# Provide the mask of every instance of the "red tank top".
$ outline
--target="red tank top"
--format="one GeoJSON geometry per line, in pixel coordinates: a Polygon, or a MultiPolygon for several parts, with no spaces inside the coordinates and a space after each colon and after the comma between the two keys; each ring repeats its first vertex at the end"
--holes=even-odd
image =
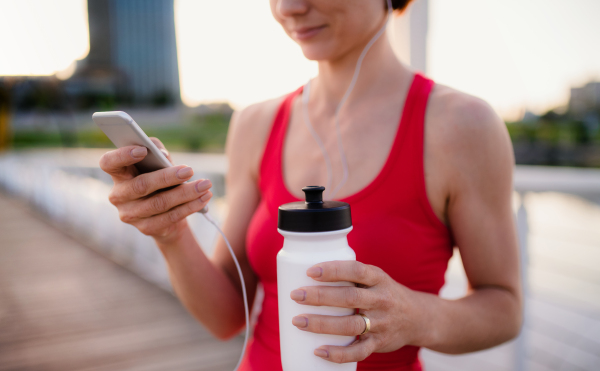
{"type": "MultiPolygon", "coordinates": [[[[355,250],[358,261],[380,267],[395,280],[413,290],[437,294],[443,285],[448,261],[452,254],[452,243],[448,228],[437,218],[430,205],[426,194],[423,157],[424,123],[425,112],[429,95],[434,82],[417,73],[408,92],[394,142],[385,164],[375,179],[361,191],[340,200],[351,204],[353,229],[348,236],[349,245],[355,250]]],[[[253,338],[241,369],[245,371],[272,371],[281,370],[278,318],[276,256],[283,244],[283,238],[277,231],[278,206],[299,200],[286,189],[282,173],[282,149],[294,98],[302,92],[301,88],[287,96],[279,107],[264,152],[260,169],[260,184],[261,200],[248,227],[246,245],[249,262],[262,283],[265,295],[253,338]]],[[[394,352],[373,354],[358,364],[358,370],[421,370],[418,354],[419,347],[406,346],[394,352]]]]}

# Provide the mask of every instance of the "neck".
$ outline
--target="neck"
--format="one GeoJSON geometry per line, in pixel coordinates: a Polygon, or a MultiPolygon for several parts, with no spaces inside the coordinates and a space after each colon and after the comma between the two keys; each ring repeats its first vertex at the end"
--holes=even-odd
{"type": "MultiPolygon", "coordinates": [[[[364,58],[356,84],[345,106],[350,105],[352,101],[358,100],[375,92],[384,92],[397,90],[399,83],[411,73],[396,57],[387,38],[387,31],[373,44],[364,58]]],[[[311,100],[326,111],[332,112],[336,109],[352,80],[359,57],[370,38],[365,43],[334,60],[318,61],[319,74],[311,84],[311,100]]]]}

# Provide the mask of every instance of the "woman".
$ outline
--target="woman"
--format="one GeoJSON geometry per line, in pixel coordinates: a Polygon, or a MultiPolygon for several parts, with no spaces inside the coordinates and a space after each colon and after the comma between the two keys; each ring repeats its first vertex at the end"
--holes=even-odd
{"type": "MultiPolygon", "coordinates": [[[[411,70],[396,58],[384,33],[367,53],[355,87],[340,115],[340,131],[349,170],[348,179],[334,197],[352,205],[354,229],[348,237],[359,262],[326,262],[309,269],[306,274],[318,281],[350,281],[359,284],[354,288],[302,287],[289,294],[300,304],[357,308],[370,319],[371,329],[348,347],[321,346],[313,354],[334,363],[358,361],[359,370],[420,370],[418,347],[454,354],[493,347],[516,336],[520,330],[522,305],[517,244],[511,209],[513,155],[510,142],[502,121],[484,101],[435,83],[411,70]],[[453,247],[458,247],[470,285],[470,294],[456,301],[437,297],[453,247]]],[[[323,153],[303,121],[302,88],[284,97],[252,105],[233,116],[226,149],[230,163],[226,182],[230,212],[223,227],[242,267],[250,301],[260,280],[266,292],[263,307],[242,370],[280,370],[275,257],[283,242],[276,230],[277,206],[302,198],[301,187],[312,184],[325,184],[328,176],[323,153]]],[[[190,312],[219,338],[228,339],[245,326],[241,288],[235,267],[223,241],[219,241],[213,257],[205,257],[184,218],[203,208],[211,197],[209,180],[183,183],[193,175],[192,169],[182,165],[139,176],[132,165],[145,157],[146,148],[128,147],[105,153],[99,164],[116,182],[109,200],[118,207],[121,219],[153,237],[167,261],[175,292],[190,312]],[[154,191],[178,184],[182,186],[160,193],[154,191]]],[[[272,14],[308,58],[319,62],[319,74],[312,82],[306,111],[332,163],[332,185],[340,184],[342,172],[334,122],[335,110],[348,86],[361,51],[386,22],[386,0],[271,0],[272,14]]],[[[360,316],[335,317],[304,315],[291,320],[301,331],[358,336],[365,330],[366,321],[360,316]]],[[[402,11],[410,0],[392,2],[395,10],[402,11]]]]}

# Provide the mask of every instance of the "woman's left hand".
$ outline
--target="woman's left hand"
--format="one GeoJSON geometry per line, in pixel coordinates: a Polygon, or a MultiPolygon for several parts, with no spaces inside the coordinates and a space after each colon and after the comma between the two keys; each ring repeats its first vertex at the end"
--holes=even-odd
{"type": "MultiPolygon", "coordinates": [[[[414,341],[418,328],[413,308],[415,292],[398,283],[380,268],[354,261],[332,261],[315,265],[307,270],[307,275],[319,282],[332,282],[343,281],[354,282],[358,286],[307,286],[292,291],[290,297],[299,304],[305,305],[356,308],[370,320],[370,330],[349,346],[322,346],[314,351],[315,355],[332,362],[341,363],[362,361],[371,354],[375,352],[381,353],[394,351],[414,341]]],[[[330,316],[310,314],[302,314],[293,318],[291,323],[301,330],[316,333],[352,336],[360,335],[366,328],[365,320],[360,315],[340,316],[330,316]]]]}

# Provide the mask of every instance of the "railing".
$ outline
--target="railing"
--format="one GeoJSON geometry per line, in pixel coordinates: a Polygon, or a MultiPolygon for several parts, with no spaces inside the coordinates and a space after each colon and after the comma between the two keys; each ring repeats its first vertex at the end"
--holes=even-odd
{"type": "MultiPolygon", "coordinates": [[[[71,149],[17,152],[6,152],[0,155],[0,187],[27,200],[64,230],[82,240],[102,254],[137,273],[144,278],[167,290],[171,289],[165,264],[161,255],[150,238],[141,234],[133,227],[120,222],[116,208],[108,202],[108,194],[112,185],[111,179],[97,167],[98,161],[104,150],[71,149]]],[[[600,203],[600,169],[553,168],[532,166],[517,166],[515,172],[515,200],[516,220],[519,236],[525,292],[526,297],[530,296],[527,270],[529,263],[528,247],[529,233],[528,210],[524,201],[530,192],[556,192],[574,194],[600,203]]],[[[226,161],[224,155],[190,154],[174,153],[174,157],[178,163],[186,163],[196,170],[195,178],[206,177],[212,180],[215,197],[209,206],[213,215],[219,220],[223,219],[227,210],[224,200],[224,175],[226,171],[226,161]]],[[[189,221],[203,249],[210,254],[217,233],[205,220],[197,215],[192,215],[189,221]]],[[[527,332],[523,331],[519,338],[510,345],[514,365],[509,368],[520,371],[527,369],[526,364],[528,345],[527,332]]],[[[454,295],[460,293],[466,283],[465,277],[461,277],[454,285],[454,295]]],[[[450,271],[460,269],[458,264],[451,264],[450,271]]],[[[525,322],[530,316],[527,305],[525,311],[525,322]]],[[[427,362],[428,352],[423,356],[427,362]]]]}

